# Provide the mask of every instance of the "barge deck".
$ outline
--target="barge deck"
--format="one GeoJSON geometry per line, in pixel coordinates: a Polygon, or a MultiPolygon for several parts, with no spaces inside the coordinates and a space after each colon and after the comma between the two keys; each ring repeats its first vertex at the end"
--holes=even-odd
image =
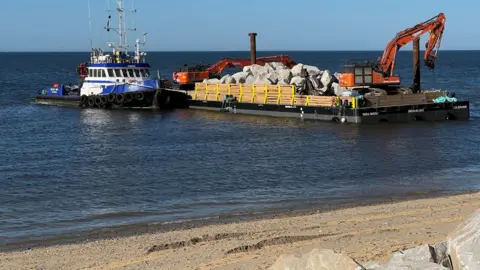
{"type": "Polygon", "coordinates": [[[414,94],[402,94],[382,96],[352,97],[318,96],[296,94],[296,89],[294,85],[218,84],[196,83],[192,97],[189,102],[189,108],[239,114],[262,115],[266,116],[298,118],[304,120],[332,121],[342,123],[368,123],[391,122],[428,121],[463,120],[468,120],[470,116],[469,109],[469,101],[457,100],[449,103],[448,98],[444,98],[444,102],[438,102],[438,98],[447,97],[448,93],[444,91],[426,91],[414,94]]]}

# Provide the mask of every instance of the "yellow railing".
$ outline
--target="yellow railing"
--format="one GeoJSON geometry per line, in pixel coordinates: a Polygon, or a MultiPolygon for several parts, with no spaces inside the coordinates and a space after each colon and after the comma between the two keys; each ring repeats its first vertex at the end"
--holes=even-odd
{"type": "Polygon", "coordinates": [[[193,98],[195,100],[221,101],[225,95],[231,95],[237,98],[239,102],[262,104],[292,105],[307,106],[332,106],[332,97],[300,95],[296,94],[296,85],[274,85],[252,84],[218,84],[196,83],[193,98]]]}

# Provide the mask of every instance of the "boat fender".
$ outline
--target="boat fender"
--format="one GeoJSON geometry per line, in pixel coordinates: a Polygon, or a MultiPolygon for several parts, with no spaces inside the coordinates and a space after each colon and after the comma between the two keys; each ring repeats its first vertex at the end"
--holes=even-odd
{"type": "Polygon", "coordinates": [[[135,94],[135,99],[139,101],[145,100],[144,99],[144,94],[143,92],[139,92],[135,94]]]}
{"type": "Polygon", "coordinates": [[[96,107],[97,106],[101,106],[102,104],[102,100],[100,96],[95,96],[95,100],[94,98],[95,102],[96,107]]]}
{"type": "Polygon", "coordinates": [[[82,95],[81,98],[81,104],[87,104],[88,102],[88,97],[86,95],[82,95]]]}
{"type": "Polygon", "coordinates": [[[125,102],[127,103],[132,101],[133,99],[134,98],[132,93],[127,92],[126,94],[125,92],[125,98],[124,102],[125,102]]]}
{"type": "Polygon", "coordinates": [[[118,104],[122,104],[124,102],[125,98],[123,93],[120,93],[116,95],[116,103],[118,104]]]}
{"type": "Polygon", "coordinates": [[[107,100],[107,96],[103,95],[100,96],[101,102],[102,107],[103,105],[107,104],[108,98],[107,100]]]}
{"type": "Polygon", "coordinates": [[[107,99],[108,103],[113,103],[116,99],[116,97],[114,93],[110,93],[107,95],[107,99]]]}
{"type": "Polygon", "coordinates": [[[95,104],[95,100],[93,96],[89,96],[88,99],[88,105],[89,107],[93,107],[95,104]]]}

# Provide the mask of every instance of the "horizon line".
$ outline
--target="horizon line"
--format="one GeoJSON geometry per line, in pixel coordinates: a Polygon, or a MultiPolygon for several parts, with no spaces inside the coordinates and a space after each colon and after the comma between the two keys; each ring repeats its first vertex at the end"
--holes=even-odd
{"type": "MultiPolygon", "coordinates": [[[[292,49],[286,50],[282,50],[257,50],[257,52],[380,52],[385,51],[380,49],[350,50],[347,49],[343,50],[331,50],[327,49],[323,50],[298,50],[292,49]]],[[[0,53],[89,53],[89,50],[0,50],[0,53]]],[[[152,51],[146,50],[143,52],[164,53],[197,53],[220,52],[251,52],[248,50],[150,50],[152,51]]],[[[452,51],[480,51],[480,49],[445,49],[441,52],[452,51]]],[[[412,49],[408,49],[404,50],[400,50],[399,52],[406,51],[412,51],[412,49]]],[[[419,51],[424,51],[423,49],[419,51]]]]}

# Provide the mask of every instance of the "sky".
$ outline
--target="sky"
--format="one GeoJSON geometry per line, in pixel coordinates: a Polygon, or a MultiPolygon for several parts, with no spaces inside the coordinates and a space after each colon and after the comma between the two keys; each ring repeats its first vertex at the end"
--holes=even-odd
{"type": "MultiPolygon", "coordinates": [[[[257,49],[262,51],[315,50],[383,50],[386,45],[398,32],[426,20],[443,12],[447,19],[441,50],[473,50],[480,49],[480,36],[478,10],[480,10],[480,1],[476,0],[441,0],[432,1],[414,0],[393,1],[385,0],[370,0],[366,1],[350,0],[333,1],[317,0],[245,0],[241,1],[215,0],[125,0],[125,7],[131,9],[133,5],[138,12],[134,14],[127,14],[127,24],[137,28],[137,32],[129,32],[128,36],[131,46],[137,37],[142,38],[142,33],[147,32],[147,42],[143,49],[149,51],[249,51],[249,32],[257,32],[257,49]]],[[[90,0],[90,7],[92,29],[90,33],[88,0],[3,0],[0,16],[0,51],[90,51],[90,37],[94,47],[107,49],[106,42],[119,40],[114,32],[106,32],[104,28],[109,14],[108,6],[115,7],[115,0],[90,0]]],[[[111,13],[113,18],[112,25],[116,25],[116,13],[111,13]]],[[[427,35],[423,35],[421,39],[422,44],[426,41],[427,35]]],[[[411,50],[411,44],[404,47],[411,50]]]]}

